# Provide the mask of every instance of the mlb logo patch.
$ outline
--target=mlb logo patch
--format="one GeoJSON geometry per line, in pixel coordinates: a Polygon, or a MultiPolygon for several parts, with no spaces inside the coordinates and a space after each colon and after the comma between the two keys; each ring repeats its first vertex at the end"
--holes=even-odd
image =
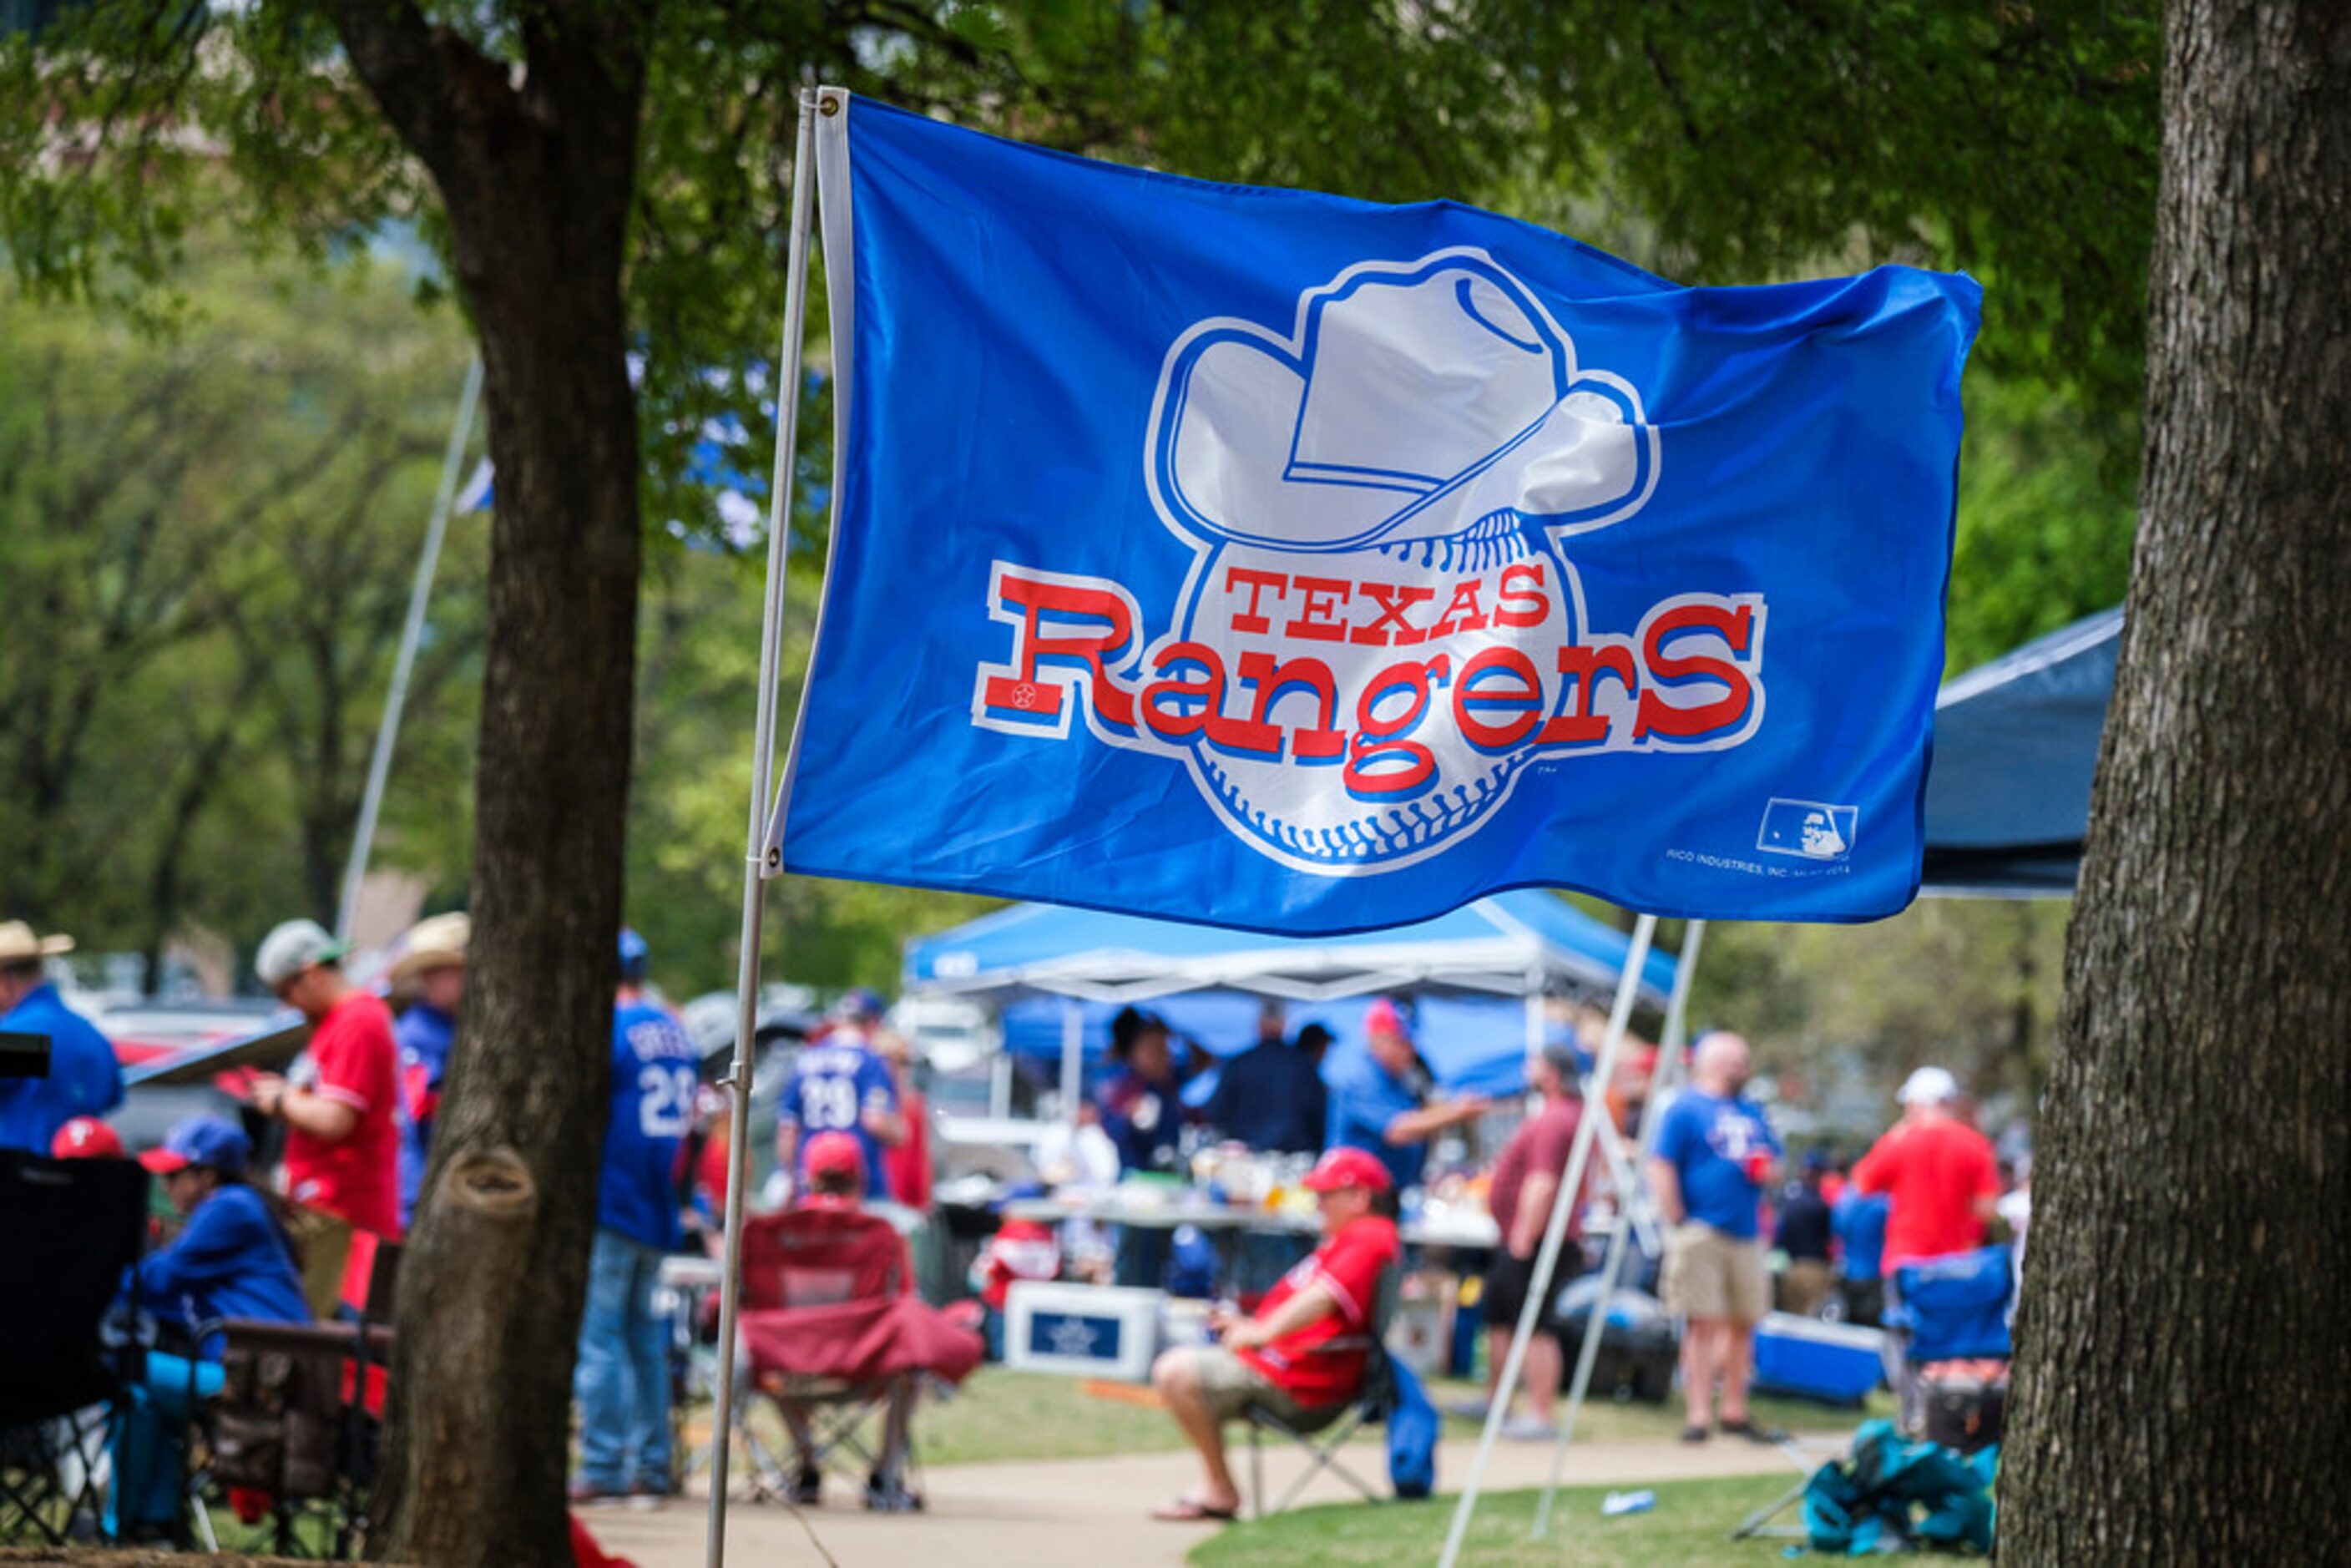
{"type": "Polygon", "coordinates": [[[1806,800],[1775,798],[1767,802],[1756,846],[1761,852],[1820,861],[1840,861],[1851,855],[1858,807],[1806,800]]]}

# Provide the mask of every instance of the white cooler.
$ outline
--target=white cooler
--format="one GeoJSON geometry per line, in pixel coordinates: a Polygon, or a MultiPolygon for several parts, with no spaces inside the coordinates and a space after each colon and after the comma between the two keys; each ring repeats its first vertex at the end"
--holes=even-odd
{"type": "Polygon", "coordinates": [[[1166,1298],[1162,1291],[1046,1281],[1014,1281],[1007,1297],[1003,1363],[1008,1368],[1139,1383],[1146,1379],[1159,1345],[1162,1307],[1166,1298]]]}

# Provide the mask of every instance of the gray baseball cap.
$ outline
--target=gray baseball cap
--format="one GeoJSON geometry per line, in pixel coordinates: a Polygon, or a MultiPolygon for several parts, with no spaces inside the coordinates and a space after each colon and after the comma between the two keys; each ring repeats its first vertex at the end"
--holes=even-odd
{"type": "Polygon", "coordinates": [[[279,924],[264,938],[256,956],[255,971],[261,983],[273,992],[312,966],[334,962],[348,955],[350,944],[339,940],[312,919],[297,919],[279,924]]]}

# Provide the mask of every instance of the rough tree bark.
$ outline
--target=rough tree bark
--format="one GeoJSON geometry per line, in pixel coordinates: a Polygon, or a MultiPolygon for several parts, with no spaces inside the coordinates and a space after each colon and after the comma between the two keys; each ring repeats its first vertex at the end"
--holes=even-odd
{"type": "Polygon", "coordinates": [[[608,1098],[608,1056],[632,734],[632,673],[641,549],[637,423],[627,371],[623,273],[644,72],[647,6],[549,3],[522,9],[519,67],[486,57],[406,0],[337,0],[336,22],[355,68],[436,182],[452,224],[456,278],[481,339],[491,455],[497,476],[472,882],[474,925],[467,1001],[434,1140],[433,1166],[403,1264],[378,1555],[423,1564],[569,1564],[564,1495],[570,1372],[593,1225],[596,1169],[608,1098]],[[483,1192],[465,1185],[487,1157],[497,1169],[483,1192]],[[480,1255],[494,1229],[501,1264],[480,1255]]]}
{"type": "Polygon", "coordinates": [[[2351,893],[2351,698],[2338,636],[2351,590],[2351,12],[2335,5],[2173,0],[2167,19],[2164,166],[2152,279],[2145,479],[2127,620],[2068,956],[2064,1019],[2046,1108],[2001,1505],[2001,1552],[2011,1563],[2281,1563],[2340,1559],[2351,1526],[2351,1047],[2345,910],[2351,893]]]}

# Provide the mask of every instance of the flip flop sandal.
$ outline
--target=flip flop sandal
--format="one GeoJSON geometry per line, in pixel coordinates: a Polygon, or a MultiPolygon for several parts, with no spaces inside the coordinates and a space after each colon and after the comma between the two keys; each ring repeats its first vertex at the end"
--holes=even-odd
{"type": "Polygon", "coordinates": [[[1154,1511],[1150,1517],[1155,1521],[1171,1522],[1231,1521],[1237,1519],[1238,1509],[1220,1509],[1186,1498],[1164,1505],[1154,1511]]]}

